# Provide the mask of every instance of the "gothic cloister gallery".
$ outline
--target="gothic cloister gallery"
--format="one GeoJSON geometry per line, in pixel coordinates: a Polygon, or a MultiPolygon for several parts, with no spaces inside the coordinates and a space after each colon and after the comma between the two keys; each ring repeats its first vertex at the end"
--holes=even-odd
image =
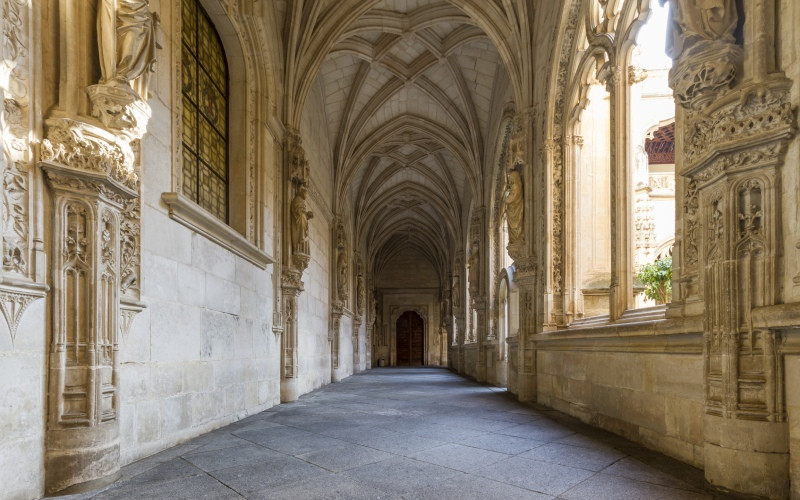
{"type": "Polygon", "coordinates": [[[442,367],[489,386],[504,387],[515,399],[573,417],[700,469],[709,487],[770,498],[800,498],[800,140],[796,127],[800,88],[800,1],[788,0],[3,0],[0,74],[3,184],[0,225],[0,498],[34,498],[111,480],[128,464],[374,367],[409,366],[442,367]]]}

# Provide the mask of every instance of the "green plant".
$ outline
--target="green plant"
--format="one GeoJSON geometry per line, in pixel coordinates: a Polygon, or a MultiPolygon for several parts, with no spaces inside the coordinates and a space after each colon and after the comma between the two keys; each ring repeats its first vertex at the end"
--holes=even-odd
{"type": "Polygon", "coordinates": [[[672,257],[668,256],[641,267],[637,276],[639,280],[644,286],[643,294],[649,299],[653,300],[658,304],[662,304],[666,303],[671,299],[672,289],[672,257]]]}

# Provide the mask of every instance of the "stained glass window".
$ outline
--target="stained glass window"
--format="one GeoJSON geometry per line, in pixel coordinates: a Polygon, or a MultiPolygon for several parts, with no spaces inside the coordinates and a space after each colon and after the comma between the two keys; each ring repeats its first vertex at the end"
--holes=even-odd
{"type": "Polygon", "coordinates": [[[228,212],[228,86],[228,76],[226,60],[221,41],[207,14],[197,0],[182,0],[182,59],[183,131],[182,135],[183,149],[182,190],[184,194],[220,219],[227,222],[228,212]]]}

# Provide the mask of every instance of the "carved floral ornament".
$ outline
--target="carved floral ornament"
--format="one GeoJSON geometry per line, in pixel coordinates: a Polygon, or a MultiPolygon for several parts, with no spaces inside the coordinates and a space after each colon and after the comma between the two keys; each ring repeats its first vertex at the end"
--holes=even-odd
{"type": "Polygon", "coordinates": [[[723,173],[782,162],[788,140],[796,130],[795,112],[789,101],[789,92],[783,81],[770,86],[760,85],[742,90],[731,99],[724,101],[715,109],[708,114],[690,115],[684,134],[684,174],[701,181],[710,181],[723,173]]]}
{"type": "Polygon", "coordinates": [[[133,192],[139,192],[139,178],[134,167],[134,154],[129,143],[119,139],[97,127],[68,119],[48,120],[48,137],[42,143],[41,156],[43,161],[66,166],[73,170],[81,170],[104,175],[110,180],[133,192]]]}

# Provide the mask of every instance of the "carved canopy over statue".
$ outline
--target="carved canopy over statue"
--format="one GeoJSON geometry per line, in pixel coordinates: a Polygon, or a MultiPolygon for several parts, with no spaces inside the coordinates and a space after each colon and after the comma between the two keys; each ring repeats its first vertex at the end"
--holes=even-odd
{"type": "Polygon", "coordinates": [[[149,82],[156,60],[156,49],[161,48],[158,30],[160,21],[158,15],[149,10],[149,0],[100,0],[98,4],[97,28],[98,32],[98,47],[102,77],[100,83],[130,83],[137,94],[143,99],[149,99],[149,82]]]}
{"type": "Polygon", "coordinates": [[[291,203],[291,227],[292,247],[294,252],[300,254],[309,254],[308,241],[308,223],[309,219],[313,218],[313,212],[308,209],[306,204],[307,190],[304,185],[300,185],[291,203]]]}
{"type": "Polygon", "coordinates": [[[507,177],[507,186],[504,195],[504,201],[507,218],[509,238],[509,244],[514,244],[523,241],[523,229],[524,207],[522,180],[518,170],[516,169],[511,169],[507,177]]]}

